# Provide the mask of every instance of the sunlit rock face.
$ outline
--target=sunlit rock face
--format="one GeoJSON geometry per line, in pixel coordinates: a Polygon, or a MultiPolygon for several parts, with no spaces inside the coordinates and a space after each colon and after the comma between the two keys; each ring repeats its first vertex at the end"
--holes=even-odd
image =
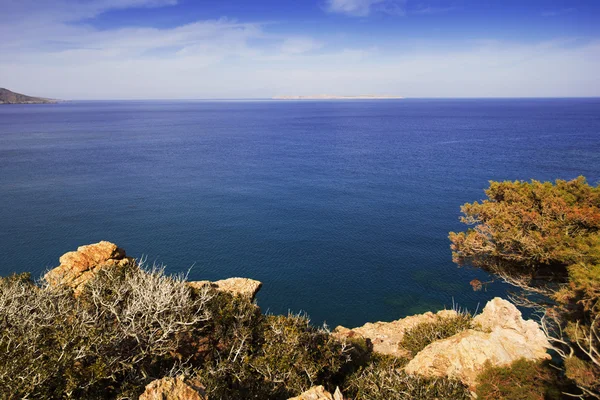
{"type": "Polygon", "coordinates": [[[146,386],[144,393],[140,395],[139,400],[207,400],[208,398],[205,394],[204,388],[198,381],[192,380],[187,381],[180,377],[175,378],[171,377],[166,377],[152,382],[146,386]]]}
{"type": "Polygon", "coordinates": [[[383,354],[399,357],[409,357],[411,353],[399,346],[402,341],[405,332],[419,324],[434,322],[442,318],[449,318],[457,316],[457,312],[453,310],[442,310],[436,314],[429,312],[422,314],[411,316],[390,322],[380,322],[368,323],[360,327],[349,329],[342,326],[336,327],[332,334],[339,339],[350,338],[354,337],[367,339],[373,344],[373,351],[383,354]]]}
{"type": "Polygon", "coordinates": [[[487,361],[493,366],[506,366],[520,358],[531,360],[550,359],[547,349],[551,346],[545,335],[536,322],[531,320],[523,320],[520,312],[514,305],[507,301],[499,298],[495,298],[486,304],[482,314],[474,318],[475,329],[470,329],[446,339],[431,343],[415,356],[407,365],[405,369],[407,373],[428,376],[446,376],[460,379],[463,383],[472,388],[477,384],[477,376],[483,369],[487,361]]]}
{"type": "Polygon", "coordinates": [[[323,386],[316,386],[311,388],[307,391],[296,397],[291,398],[287,400],[343,400],[343,396],[338,387],[333,395],[329,391],[325,390],[323,386]]]}
{"type": "Polygon", "coordinates": [[[109,268],[121,268],[135,263],[134,259],[126,256],[125,251],[114,244],[106,241],[102,241],[91,245],[80,246],[76,251],[68,252],[59,258],[60,265],[46,273],[44,278],[50,286],[55,286],[64,285],[72,288],[76,294],[80,293],[86,283],[96,275],[101,270],[109,268]]]}
{"type": "Polygon", "coordinates": [[[262,286],[262,282],[252,279],[236,277],[212,282],[210,281],[194,281],[187,283],[193,287],[199,289],[205,286],[211,286],[217,290],[245,297],[252,301],[262,286]]]}

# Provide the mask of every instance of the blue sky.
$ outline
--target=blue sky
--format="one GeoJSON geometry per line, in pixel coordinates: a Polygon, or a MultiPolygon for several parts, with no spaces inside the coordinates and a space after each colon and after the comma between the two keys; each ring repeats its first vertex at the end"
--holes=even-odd
{"type": "Polygon", "coordinates": [[[261,98],[285,94],[385,94],[412,97],[529,97],[600,96],[600,0],[501,0],[254,0],[0,0],[0,86],[30,94],[67,99],[179,99],[202,98],[261,98]]]}

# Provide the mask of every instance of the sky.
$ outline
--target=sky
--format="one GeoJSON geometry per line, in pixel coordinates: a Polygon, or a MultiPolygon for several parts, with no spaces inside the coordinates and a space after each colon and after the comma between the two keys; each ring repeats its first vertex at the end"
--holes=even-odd
{"type": "Polygon", "coordinates": [[[184,99],[267,98],[279,95],[353,95],[368,94],[416,97],[584,97],[600,95],[600,0],[123,0],[0,0],[0,86],[25,94],[63,99],[184,99]]]}

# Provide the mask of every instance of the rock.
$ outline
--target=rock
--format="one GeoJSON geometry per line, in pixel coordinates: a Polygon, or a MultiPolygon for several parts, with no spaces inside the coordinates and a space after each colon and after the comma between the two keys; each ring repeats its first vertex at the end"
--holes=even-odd
{"type": "Polygon", "coordinates": [[[441,318],[453,317],[457,315],[456,311],[452,310],[442,310],[436,314],[429,312],[423,314],[411,316],[391,322],[383,322],[367,323],[361,327],[350,329],[340,326],[336,327],[332,335],[340,339],[351,338],[355,337],[369,339],[373,346],[373,351],[383,354],[390,355],[397,357],[410,357],[410,352],[398,346],[403,338],[406,331],[421,323],[428,322],[433,322],[441,318]]]}
{"type": "Polygon", "coordinates": [[[531,360],[549,359],[550,355],[545,351],[551,346],[543,332],[535,321],[523,320],[520,311],[512,304],[505,300],[498,298],[493,298],[486,306],[481,314],[473,319],[478,329],[469,329],[449,338],[432,343],[419,352],[405,367],[405,371],[410,374],[418,374],[426,376],[446,376],[460,379],[466,385],[473,389],[477,384],[477,376],[484,369],[484,364],[488,361],[494,366],[503,366],[508,365],[520,358],[531,360]]]}
{"type": "Polygon", "coordinates": [[[191,286],[198,289],[208,285],[220,291],[227,292],[232,294],[246,297],[252,301],[255,297],[255,296],[262,286],[261,282],[256,280],[245,278],[228,278],[230,279],[221,280],[213,282],[209,281],[194,281],[187,283],[191,286]]]}
{"type": "Polygon", "coordinates": [[[166,377],[152,382],[146,386],[144,393],[140,395],[139,400],[207,400],[208,398],[205,393],[204,387],[197,381],[193,380],[186,381],[181,377],[174,378],[170,377],[166,377]]]}
{"type": "Polygon", "coordinates": [[[332,396],[329,392],[325,390],[323,386],[316,386],[311,388],[307,391],[296,397],[287,400],[343,400],[343,397],[339,389],[340,388],[336,388],[335,394],[332,396]]]}
{"type": "Polygon", "coordinates": [[[44,279],[52,286],[66,285],[72,288],[76,294],[80,293],[86,283],[101,270],[107,268],[120,268],[135,262],[133,258],[127,257],[124,250],[119,248],[114,244],[106,241],[101,241],[99,243],[81,246],[75,251],[67,253],[60,257],[60,265],[46,273],[44,279]]]}

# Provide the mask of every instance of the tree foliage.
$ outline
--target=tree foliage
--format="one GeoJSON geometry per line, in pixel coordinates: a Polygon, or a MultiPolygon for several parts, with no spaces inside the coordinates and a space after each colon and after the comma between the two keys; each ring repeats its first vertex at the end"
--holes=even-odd
{"type": "Polygon", "coordinates": [[[506,281],[537,295],[530,304],[544,308],[545,314],[542,322],[560,354],[564,357],[567,373],[586,395],[600,398],[600,186],[590,186],[582,176],[570,181],[558,180],[554,183],[537,181],[491,182],[485,193],[488,198],[481,202],[467,203],[461,207],[463,223],[472,226],[466,232],[450,233],[454,261],[461,265],[468,264],[481,268],[499,276],[506,281]]]}

